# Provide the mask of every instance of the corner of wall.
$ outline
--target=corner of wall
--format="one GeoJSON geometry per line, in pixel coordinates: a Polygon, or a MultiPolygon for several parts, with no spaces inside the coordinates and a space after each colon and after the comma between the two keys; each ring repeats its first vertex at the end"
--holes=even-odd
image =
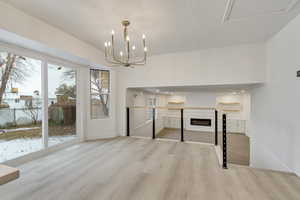
{"type": "MultiPolygon", "coordinates": [[[[250,167],[257,168],[274,170],[286,172],[295,172],[291,169],[280,160],[279,160],[277,156],[273,154],[271,150],[267,149],[269,148],[261,142],[261,140],[259,144],[252,136],[250,143],[251,145],[250,165],[250,167]]],[[[300,175],[300,173],[297,174],[300,175]]]]}

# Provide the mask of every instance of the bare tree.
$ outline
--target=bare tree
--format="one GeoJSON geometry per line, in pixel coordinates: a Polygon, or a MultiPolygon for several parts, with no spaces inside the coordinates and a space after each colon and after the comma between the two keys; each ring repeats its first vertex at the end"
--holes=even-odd
{"type": "Polygon", "coordinates": [[[64,71],[63,76],[63,80],[74,80],[76,77],[76,71],[72,69],[71,69],[64,71]]]}
{"type": "Polygon", "coordinates": [[[99,76],[100,70],[91,70],[91,96],[95,96],[99,98],[103,106],[102,105],[103,112],[106,116],[109,114],[109,110],[108,106],[109,100],[109,96],[108,91],[104,91],[109,89],[108,88],[104,86],[108,86],[109,85],[108,81],[110,80],[106,79],[101,79],[99,76]]]}
{"type": "Polygon", "coordinates": [[[0,61],[0,84],[1,82],[0,89],[0,106],[3,102],[3,97],[7,89],[9,82],[14,83],[22,83],[25,79],[30,74],[30,70],[29,70],[32,65],[27,61],[25,57],[20,56],[10,53],[9,53],[5,56],[4,54],[0,55],[1,60],[0,61]]]}
{"type": "Polygon", "coordinates": [[[58,95],[62,95],[66,97],[68,99],[69,97],[74,98],[76,98],[76,86],[74,85],[68,85],[64,83],[60,85],[58,86],[60,87],[56,88],[55,94],[58,95]]]}
{"type": "Polygon", "coordinates": [[[22,107],[22,110],[25,114],[31,118],[33,124],[36,125],[38,123],[39,117],[39,111],[41,108],[42,103],[40,98],[39,97],[39,92],[37,91],[34,92],[35,96],[32,99],[28,100],[25,101],[25,105],[23,109],[22,107]]]}

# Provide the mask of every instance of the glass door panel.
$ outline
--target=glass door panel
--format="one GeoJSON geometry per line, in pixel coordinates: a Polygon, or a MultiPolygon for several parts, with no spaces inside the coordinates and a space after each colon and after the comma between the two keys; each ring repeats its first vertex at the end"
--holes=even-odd
{"type": "Polygon", "coordinates": [[[15,54],[6,52],[0,52],[0,163],[43,149],[44,147],[42,140],[42,96],[41,67],[42,61],[15,54]]]}
{"type": "Polygon", "coordinates": [[[48,133],[48,142],[49,146],[60,144],[71,140],[76,137],[76,97],[77,99],[76,91],[76,70],[67,67],[50,64],[48,64],[48,126],[49,124],[48,133]]]}

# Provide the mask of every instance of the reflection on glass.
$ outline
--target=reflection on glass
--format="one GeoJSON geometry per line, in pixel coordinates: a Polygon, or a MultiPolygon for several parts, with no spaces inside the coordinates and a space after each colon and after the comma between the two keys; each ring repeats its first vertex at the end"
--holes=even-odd
{"type": "Polygon", "coordinates": [[[42,136],[42,132],[41,128],[42,124],[42,117],[41,108],[42,104],[41,91],[41,61],[10,53],[4,52],[0,52],[0,163],[9,160],[43,149],[42,136]]]}
{"type": "Polygon", "coordinates": [[[91,108],[91,119],[96,119],[105,118],[109,117],[109,107],[110,81],[109,83],[110,76],[109,71],[105,70],[91,69],[90,72],[90,80],[91,108]]]}
{"type": "Polygon", "coordinates": [[[49,127],[48,131],[49,139],[48,143],[50,147],[51,146],[65,142],[74,139],[76,136],[76,70],[66,67],[49,64],[48,67],[48,102],[49,104],[48,109],[49,127]]]}

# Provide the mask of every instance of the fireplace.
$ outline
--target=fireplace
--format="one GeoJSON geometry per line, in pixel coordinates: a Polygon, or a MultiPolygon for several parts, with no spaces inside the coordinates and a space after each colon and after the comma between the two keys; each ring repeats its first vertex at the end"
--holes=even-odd
{"type": "Polygon", "coordinates": [[[211,127],[211,119],[207,119],[195,118],[190,118],[190,124],[194,126],[204,126],[211,127]]]}

